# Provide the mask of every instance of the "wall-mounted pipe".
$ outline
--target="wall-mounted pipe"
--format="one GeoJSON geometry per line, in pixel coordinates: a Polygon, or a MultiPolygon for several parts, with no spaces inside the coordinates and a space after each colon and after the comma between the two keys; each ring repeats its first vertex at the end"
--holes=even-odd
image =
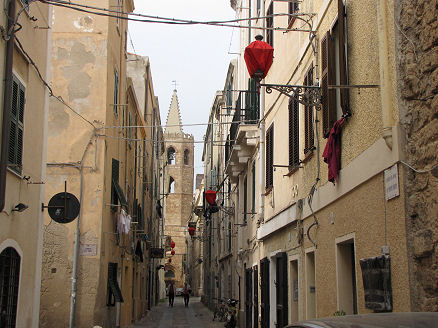
{"type": "Polygon", "coordinates": [[[378,0],[377,5],[377,16],[378,38],[379,68],[381,97],[382,117],[383,128],[382,129],[382,136],[389,148],[392,149],[393,142],[392,129],[394,125],[393,109],[394,107],[392,96],[392,85],[390,60],[389,41],[387,0],[378,0]]]}
{"type": "Polygon", "coordinates": [[[3,116],[2,119],[2,137],[1,142],[0,165],[0,211],[4,210],[5,202],[6,180],[7,163],[10,126],[11,96],[12,94],[12,79],[13,57],[15,34],[14,22],[15,18],[15,0],[9,0],[8,13],[8,25],[7,30],[10,34],[7,39],[6,48],[5,73],[4,86],[3,116]]]}

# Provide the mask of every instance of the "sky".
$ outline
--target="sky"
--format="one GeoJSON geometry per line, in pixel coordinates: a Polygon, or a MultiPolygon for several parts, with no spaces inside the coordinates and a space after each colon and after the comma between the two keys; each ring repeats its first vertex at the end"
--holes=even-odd
{"type": "MultiPolygon", "coordinates": [[[[236,46],[238,39],[238,30],[230,27],[201,26],[199,25],[189,26],[167,25],[163,24],[134,22],[129,21],[129,32],[133,46],[128,40],[128,50],[137,54],[149,57],[155,93],[159,100],[162,125],[166,124],[166,120],[175,84],[171,81],[176,81],[176,86],[182,120],[182,124],[207,123],[211,107],[217,90],[223,90],[230,60],[237,56],[228,52],[236,52],[236,46]]],[[[134,0],[136,13],[165,17],[199,21],[228,20],[236,18],[229,0],[134,0]]],[[[203,143],[195,143],[195,174],[204,172],[202,158],[203,143]]],[[[194,135],[195,141],[202,141],[206,130],[206,126],[183,127],[183,131],[194,135]]]]}

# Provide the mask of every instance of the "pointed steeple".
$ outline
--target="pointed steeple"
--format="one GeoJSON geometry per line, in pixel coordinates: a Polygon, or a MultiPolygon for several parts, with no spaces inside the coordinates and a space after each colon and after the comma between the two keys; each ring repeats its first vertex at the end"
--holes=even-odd
{"type": "Polygon", "coordinates": [[[166,125],[165,133],[183,133],[181,119],[177,94],[177,90],[175,89],[174,89],[170,106],[167,118],[166,125]]]}

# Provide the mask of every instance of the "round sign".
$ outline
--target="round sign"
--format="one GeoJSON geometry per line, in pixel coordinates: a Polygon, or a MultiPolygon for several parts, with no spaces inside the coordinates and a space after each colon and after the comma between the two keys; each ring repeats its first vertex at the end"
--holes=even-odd
{"type": "Polygon", "coordinates": [[[53,196],[50,200],[48,204],[48,212],[50,216],[55,222],[64,224],[72,222],[79,214],[80,204],[76,196],[70,193],[66,192],[62,192],[53,196]]]}

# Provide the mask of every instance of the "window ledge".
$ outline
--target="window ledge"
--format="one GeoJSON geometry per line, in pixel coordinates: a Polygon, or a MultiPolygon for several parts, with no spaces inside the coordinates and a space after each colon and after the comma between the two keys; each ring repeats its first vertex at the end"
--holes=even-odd
{"type": "Polygon", "coordinates": [[[17,177],[17,178],[22,179],[23,179],[23,177],[22,173],[20,173],[16,171],[13,169],[8,165],[7,167],[7,171],[11,173],[17,177]]]}
{"type": "Polygon", "coordinates": [[[273,186],[269,186],[271,187],[267,188],[264,194],[264,196],[266,196],[270,194],[273,189],[273,186]]]}
{"type": "Polygon", "coordinates": [[[309,151],[306,155],[305,153],[305,157],[302,161],[302,163],[305,163],[309,161],[313,156],[313,150],[309,151]]]}
{"type": "Polygon", "coordinates": [[[288,176],[288,177],[292,175],[299,170],[300,167],[299,166],[295,166],[295,167],[290,168],[288,173],[283,176],[288,176]]]}

